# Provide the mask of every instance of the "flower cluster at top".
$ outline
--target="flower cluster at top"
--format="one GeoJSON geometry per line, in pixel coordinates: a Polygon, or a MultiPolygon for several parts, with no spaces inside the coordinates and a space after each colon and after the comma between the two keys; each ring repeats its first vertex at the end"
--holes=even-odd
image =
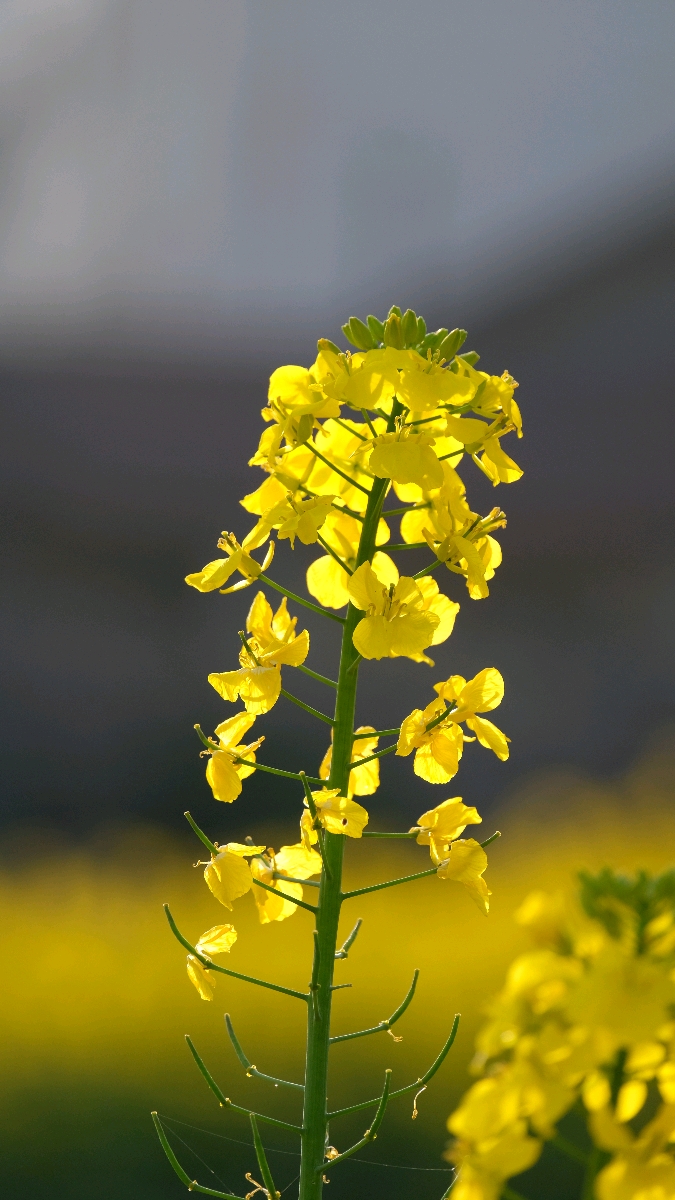
{"type": "Polygon", "coordinates": [[[581,874],[581,907],[559,894],[531,893],[516,914],[516,920],[528,930],[535,946],[511,963],[503,990],[489,1006],[487,1022],[478,1035],[475,1071],[483,1077],[469,1089],[447,1123],[456,1140],[445,1156],[460,1167],[453,1200],[499,1200],[505,1181],[527,1170],[539,1158],[546,1140],[579,1163],[580,1191],[599,1200],[672,1200],[675,1189],[675,871],[653,879],[642,873],[632,880],[605,870],[597,876],[581,874]],[[556,1125],[575,1106],[585,1113],[591,1153],[558,1133],[556,1125]]]}
{"type": "MultiPolygon", "coordinates": [[[[319,340],[317,358],[309,368],[290,364],[273,371],[262,416],[266,425],[250,465],[262,469],[264,481],[240,502],[256,522],[242,538],[224,531],[217,545],[223,553],[185,581],[200,592],[235,592],[256,583],[284,594],[275,612],[263,591],[256,593],[240,638],[239,665],[212,672],[207,679],[226,703],[241,703],[243,709],[220,723],[211,739],[200,733],[208,760],[206,775],[215,799],[229,804],[242,792],[242,781],[256,769],[297,778],[305,790],[299,842],[280,850],[235,843],[215,848],[206,870],[207,884],[226,906],[253,887],[261,921],[281,921],[302,903],[302,883],[322,871],[322,839],[327,832],[360,838],[369,814],[353,797],[372,795],[379,785],[379,759],[383,754],[414,755],[413,772],[431,784],[448,783],[457,773],[465,742],[477,741],[503,759],[508,758],[508,738],[485,716],[501,702],[505,684],[496,668],[484,668],[470,681],[454,674],[433,684],[434,698],[405,717],[399,729],[380,732],[370,725],[355,730],[347,796],[331,787],[309,789],[329,779],[332,749],[328,748],[316,778],[265,766],[256,759],[263,737],[244,742],[254,723],[284,697],[330,725],[335,721],[293,697],[283,685],[291,668],[337,686],[305,666],[310,649],[309,634],[288,611],[287,598],[345,624],[340,609],[359,610],[351,640],[360,659],[403,657],[434,667],[426,651],[445,642],[452,632],[460,604],[444,594],[430,573],[440,567],[463,579],[471,599],[485,598],[502,553],[494,534],[507,520],[498,506],[485,515],[472,511],[458,467],[467,460],[494,485],[516,481],[523,473],[501,446],[506,434],[522,435],[522,420],[513,394],[517,384],[507,371],[497,377],[477,369],[478,354],[460,353],[466,334],[461,330],[428,332],[422,317],[393,308],[385,321],[351,319],[342,330],[356,350],[344,353],[329,340],[319,340]],[[290,593],[266,575],[279,541],[319,546],[322,552],[308,567],[306,579],[311,602],[290,593]],[[376,485],[397,497],[400,507],[383,509],[369,554],[359,549],[371,493],[376,485]],[[432,563],[414,575],[401,574],[391,554],[418,548],[432,551],[432,563]],[[391,521],[400,516],[400,543],[392,543],[391,521]],[[377,749],[383,736],[396,737],[394,744],[377,749]]],[[[458,836],[481,817],[456,796],[424,814],[414,831],[429,848],[438,876],[463,882],[484,913],[490,893],[482,877],[488,861],[481,843],[458,836]]],[[[205,944],[229,951],[234,933],[229,926],[207,931],[205,944]]],[[[206,999],[212,987],[198,958],[192,958],[189,971],[206,999]]]]}

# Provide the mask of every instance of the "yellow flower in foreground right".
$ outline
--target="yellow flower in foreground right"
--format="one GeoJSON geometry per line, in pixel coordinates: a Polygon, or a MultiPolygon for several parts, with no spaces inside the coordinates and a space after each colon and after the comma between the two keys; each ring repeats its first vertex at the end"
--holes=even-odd
{"type": "Polygon", "coordinates": [[[357,625],[353,635],[353,644],[364,659],[404,656],[415,658],[432,643],[434,635],[441,622],[438,614],[425,610],[425,597],[411,577],[401,577],[398,583],[385,588],[367,561],[361,565],[349,579],[348,590],[352,603],[367,614],[357,625]]]}
{"type": "MultiPolygon", "coordinates": [[[[209,958],[215,954],[229,952],[237,937],[236,931],[232,925],[226,924],[212,927],[201,936],[195,947],[198,953],[209,958]]],[[[188,977],[197,989],[203,1000],[213,1000],[215,980],[210,972],[206,970],[200,960],[192,954],[187,955],[187,969],[188,977]]]]}
{"type": "MultiPolygon", "coordinates": [[[[449,857],[440,862],[437,872],[438,877],[442,879],[450,879],[463,883],[469,893],[481,912],[487,915],[489,908],[489,897],[491,893],[482,875],[488,864],[487,856],[482,846],[473,839],[463,839],[451,842],[449,857]]],[[[434,859],[434,847],[432,843],[431,850],[434,859]]]]}

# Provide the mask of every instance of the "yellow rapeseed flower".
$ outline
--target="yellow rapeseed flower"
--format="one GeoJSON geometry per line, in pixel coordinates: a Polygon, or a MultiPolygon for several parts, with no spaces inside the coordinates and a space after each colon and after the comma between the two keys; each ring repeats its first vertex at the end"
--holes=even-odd
{"type": "Polygon", "coordinates": [[[483,823],[475,807],[464,805],[461,797],[454,797],[445,801],[423,814],[410,832],[418,832],[417,844],[429,846],[432,859],[437,863],[444,859],[451,843],[463,833],[467,825],[483,823]]]}
{"type": "MultiPolygon", "coordinates": [[[[199,954],[209,958],[215,954],[229,952],[237,937],[236,931],[232,925],[225,924],[212,927],[201,936],[196,944],[195,948],[199,954]]],[[[192,954],[187,955],[187,969],[188,977],[197,989],[203,1000],[212,1000],[214,995],[215,979],[212,973],[205,969],[201,961],[192,954]]]]}
{"type": "Polygon", "coordinates": [[[423,650],[430,645],[441,622],[439,616],[425,609],[424,595],[413,579],[405,576],[387,588],[383,586],[369,563],[363,563],[350,578],[348,588],[351,603],[368,614],[358,623],[353,635],[353,644],[362,657],[368,659],[403,656],[414,658],[422,654],[423,650]]]}
{"type": "MultiPolygon", "coordinates": [[[[361,838],[363,829],[370,819],[367,810],[353,800],[341,795],[339,789],[322,789],[311,794],[317,811],[317,819],[323,828],[332,834],[340,834],[355,838],[361,838]]],[[[308,831],[312,826],[311,816],[308,811],[303,816],[304,829],[308,831]]]]}
{"type": "Polygon", "coordinates": [[[508,738],[489,721],[476,714],[494,709],[503,699],[504,686],[501,674],[495,668],[486,668],[468,682],[462,676],[451,676],[446,682],[433,685],[440,697],[430,703],[425,710],[415,709],[402,723],[397,746],[397,756],[407,756],[415,749],[414,772],[429,783],[446,783],[457,773],[465,741],[472,741],[461,728],[462,721],[475,733],[480,743],[494,752],[502,760],[508,758],[508,738]],[[446,701],[452,702],[453,708],[446,708],[446,701]]]}
{"type": "Polygon", "coordinates": [[[331,509],[332,503],[335,497],[331,495],[315,497],[305,500],[295,500],[289,492],[285,497],[263,513],[259,522],[244,541],[244,548],[249,549],[256,548],[264,543],[270,535],[272,529],[277,529],[277,539],[289,539],[293,548],[296,535],[304,545],[316,543],[319,531],[331,509]]]}
{"type": "Polygon", "coordinates": [[[256,715],[268,712],[279,698],[281,687],[281,664],[301,666],[309,651],[309,634],[306,630],[295,635],[296,617],[290,617],[285,596],[275,614],[263,593],[259,592],[253,602],[246,621],[247,632],[251,635],[247,647],[243,647],[239,655],[241,667],[238,671],[210,673],[207,680],[224,699],[234,702],[240,697],[247,711],[256,715]]]}
{"type": "Polygon", "coordinates": [[[273,556],[274,550],[272,542],[263,563],[259,564],[253,559],[246,549],[241,546],[233,534],[223,532],[217,546],[226,551],[227,558],[214,560],[206,565],[202,570],[185,577],[185,582],[203,593],[221,589],[226,592],[236,591],[251,585],[260,574],[268,568],[273,556]],[[232,587],[223,590],[222,586],[238,570],[244,578],[232,587]]]}
{"type": "Polygon", "coordinates": [[[257,879],[284,895],[276,895],[262,887],[254,887],[253,891],[261,924],[285,920],[297,911],[297,906],[292,900],[301,900],[303,895],[302,884],[283,878],[287,875],[294,879],[307,879],[321,871],[322,864],[320,855],[301,842],[295,845],[282,847],[276,856],[273,850],[268,849],[263,857],[251,858],[249,887],[257,879]]]}
{"type": "MultiPolygon", "coordinates": [[[[356,770],[350,771],[347,794],[350,799],[355,795],[363,796],[374,794],[379,786],[379,759],[375,759],[356,770]]],[[[352,762],[371,756],[377,749],[380,738],[376,737],[362,737],[355,741],[352,750],[352,762]]],[[[332,760],[332,738],[331,744],[328,748],[319,768],[319,775],[321,779],[329,779],[332,760]]],[[[359,726],[355,732],[359,734],[370,733],[375,734],[374,726],[359,726]]]]}
{"type": "Polygon", "coordinates": [[[218,739],[218,748],[204,752],[210,754],[206,770],[206,777],[215,799],[229,803],[233,802],[241,793],[243,780],[253,773],[254,767],[236,762],[239,757],[255,762],[255,753],[264,739],[263,737],[248,745],[241,744],[241,739],[255,721],[255,715],[243,712],[225,720],[215,729],[215,735],[218,739]]]}
{"type": "Polygon", "coordinates": [[[250,870],[245,860],[246,857],[262,853],[265,847],[243,845],[239,843],[229,843],[225,846],[217,847],[217,852],[205,866],[204,877],[209,888],[218,901],[230,910],[232,909],[232,902],[248,892],[252,885],[250,870]]]}
{"type": "MultiPolygon", "coordinates": [[[[349,575],[331,555],[325,555],[312,563],[306,572],[307,587],[310,594],[324,606],[338,609],[346,606],[349,601],[348,583],[349,575]]],[[[329,514],[322,529],[322,538],[335,551],[350,570],[354,570],[361,531],[361,523],[348,514],[333,509],[329,514]]],[[[384,586],[398,582],[399,573],[393,561],[386,553],[376,550],[372,562],[373,569],[384,586]]],[[[376,540],[378,546],[384,545],[390,538],[389,528],[384,520],[380,520],[376,540]]]]}
{"type": "Polygon", "coordinates": [[[378,477],[391,479],[401,484],[416,484],[420,487],[427,490],[440,487],[443,481],[443,465],[439,460],[433,449],[435,436],[424,433],[412,433],[407,427],[397,432],[385,433],[374,439],[372,452],[368,464],[370,470],[378,477]]]}
{"type": "MultiPolygon", "coordinates": [[[[482,875],[488,864],[487,855],[479,843],[473,839],[461,839],[450,843],[449,856],[439,863],[437,873],[439,878],[456,880],[464,885],[481,912],[487,915],[489,908],[489,897],[491,893],[482,875]]],[[[433,842],[431,846],[432,860],[434,857],[434,847],[433,842]]]]}

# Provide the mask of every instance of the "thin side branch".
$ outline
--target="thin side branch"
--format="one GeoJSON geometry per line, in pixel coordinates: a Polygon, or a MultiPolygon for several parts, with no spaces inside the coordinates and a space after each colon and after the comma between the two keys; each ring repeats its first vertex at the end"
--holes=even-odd
{"type": "Polygon", "coordinates": [[[395,1024],[406,1011],[414,996],[419,976],[419,970],[415,969],[411,985],[407,994],[403,1001],[388,1020],[381,1021],[378,1025],[357,1032],[331,1037],[329,1040],[331,1044],[349,1040],[381,1032],[386,1032],[395,1024]]]}
{"type": "MultiPolygon", "coordinates": [[[[219,1101],[222,1107],[230,1108],[234,1111],[250,1116],[252,1110],[233,1103],[229,1098],[224,1095],[196,1050],[190,1038],[187,1034],[186,1041],[192,1055],[201,1073],[210,1089],[219,1101]]],[[[294,1132],[301,1133],[301,1127],[261,1114],[254,1114],[258,1119],[281,1128],[289,1129],[294,1132]]]]}
{"type": "Polygon", "coordinates": [[[209,1188],[201,1185],[195,1180],[191,1180],[179,1163],[167,1139],[157,1112],[152,1111],[151,1115],[158,1137],[167,1158],[177,1176],[190,1191],[221,1198],[221,1200],[243,1200],[243,1198],[209,1188]]]}
{"type": "MultiPolygon", "coordinates": [[[[258,879],[254,878],[253,883],[257,886],[269,891],[273,894],[291,903],[307,910],[314,914],[318,911],[316,907],[308,903],[303,900],[297,899],[282,892],[279,889],[265,883],[258,879]]],[[[303,999],[308,999],[304,993],[292,993],[302,995],[303,999]]],[[[277,986],[275,985],[265,985],[268,986],[277,986]]]]}
{"type": "Polygon", "coordinates": [[[322,453],[318,451],[315,445],[309,440],[306,445],[309,450],[327,466],[334,472],[340,476],[351,485],[360,490],[369,496],[370,490],[356,481],[350,476],[326,458],[322,453]]]}
{"type": "Polygon", "coordinates": [[[384,1117],[390,1093],[389,1089],[390,1083],[391,1069],[386,1069],[385,1074],[385,1081],[375,1117],[370,1127],[365,1132],[362,1138],[345,1152],[326,1162],[318,1170],[324,1172],[348,1158],[376,1138],[380,1126],[384,1117]]]}
{"type": "Polygon", "coordinates": [[[302,1091],[304,1091],[304,1085],[279,1078],[271,1076],[258,1070],[256,1066],[252,1064],[245,1054],[237,1038],[232,1025],[230,1015],[226,1012],[225,1017],[226,1028],[237,1057],[246,1072],[247,1076],[254,1077],[270,1082],[277,1086],[282,1086],[302,1091]]]}
{"type": "MultiPolygon", "coordinates": [[[[187,951],[200,961],[205,968],[272,990],[306,1001],[308,1000],[308,995],[302,992],[246,975],[223,967],[198,952],[180,932],[171,914],[168,904],[164,904],[164,910],[168,921],[174,935],[187,951]]],[[[301,903],[294,900],[293,903],[301,903]]]]}
{"type": "Polygon", "coordinates": [[[361,895],[419,879],[436,874],[437,868],[434,867],[428,870],[399,878],[342,893],[342,900],[346,900],[361,895]]]}
{"type": "MultiPolygon", "coordinates": [[[[232,761],[253,767],[257,770],[283,777],[295,779],[301,779],[301,773],[292,772],[284,770],[272,768],[263,764],[242,758],[237,757],[232,761]]],[[[310,782],[315,783],[323,784],[326,782],[316,777],[307,777],[310,782]]]]}
{"type": "Polygon", "coordinates": [[[327,552],[338,564],[345,573],[350,576],[354,573],[337,553],[323,537],[317,532],[317,540],[327,552]]]}
{"type": "Polygon", "coordinates": [[[218,854],[218,849],[196,824],[189,811],[185,811],[184,815],[192,829],[205,846],[214,857],[218,854]]]}
{"type": "Polygon", "coordinates": [[[362,922],[362,918],[359,918],[351,932],[343,944],[340,950],[335,953],[335,959],[347,959],[349,951],[359,933],[362,922]]]}
{"type": "MultiPolygon", "coordinates": [[[[408,1093],[426,1085],[438,1071],[454,1043],[461,1015],[456,1013],[450,1034],[440,1053],[425,1075],[406,1086],[391,1093],[391,1098],[408,1093]]],[[[329,1120],[354,1112],[369,1108],[378,1103],[378,1097],[374,1099],[332,1112],[327,1114],[329,1120]]]]}
{"type": "Polygon", "coordinates": [[[379,730],[368,732],[355,732],[353,736],[353,741],[369,738],[391,736],[398,736],[400,733],[400,727],[386,730],[379,730]]]}
{"type": "Polygon", "coordinates": [[[343,625],[346,622],[344,618],[306,600],[295,593],[273,581],[263,573],[258,577],[258,581],[272,588],[289,599],[314,612],[324,616],[343,625]]]}
{"type": "Polygon", "coordinates": [[[301,664],[296,666],[297,669],[316,680],[334,689],[338,686],[336,682],[314,671],[301,664]]]}
{"type": "Polygon", "coordinates": [[[352,762],[350,770],[353,770],[371,761],[382,757],[395,751],[397,748],[396,744],[392,745],[392,746],[376,752],[369,756],[352,762]]]}
{"type": "Polygon", "coordinates": [[[332,726],[335,724],[334,719],[322,713],[316,709],[300,700],[288,692],[284,688],[280,688],[280,694],[311,715],[332,726]]]}
{"type": "Polygon", "coordinates": [[[268,1196],[269,1200],[281,1200],[281,1194],[275,1187],[260,1136],[255,1115],[251,1113],[249,1118],[253,1135],[255,1149],[259,1167],[268,1196]]]}

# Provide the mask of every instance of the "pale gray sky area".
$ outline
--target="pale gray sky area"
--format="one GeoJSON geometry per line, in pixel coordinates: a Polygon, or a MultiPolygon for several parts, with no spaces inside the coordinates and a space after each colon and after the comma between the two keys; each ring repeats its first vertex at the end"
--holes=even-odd
{"type": "Polygon", "coordinates": [[[348,296],[375,300],[390,279],[435,278],[523,247],[532,228],[543,254],[571,221],[577,228],[630,200],[631,212],[669,175],[675,138],[675,7],[670,0],[440,0],[339,0],[5,0],[0,9],[0,128],[4,147],[0,211],[0,308],[7,339],[19,333],[79,341],[117,311],[116,338],[138,342],[196,336],[197,328],[232,329],[255,316],[268,323],[283,307],[286,322],[302,324],[310,311],[332,312],[348,296]]]}

